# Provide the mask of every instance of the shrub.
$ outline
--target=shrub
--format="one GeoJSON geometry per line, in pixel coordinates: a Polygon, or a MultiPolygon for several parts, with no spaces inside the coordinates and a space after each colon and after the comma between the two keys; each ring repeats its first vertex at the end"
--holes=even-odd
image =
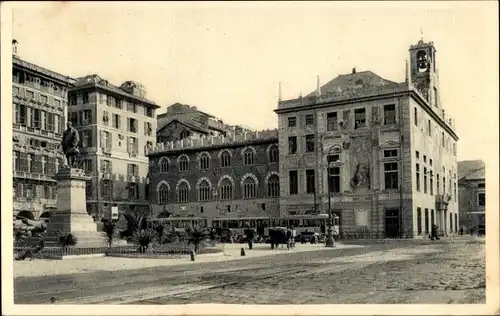
{"type": "Polygon", "coordinates": [[[128,238],[133,237],[134,233],[139,230],[148,228],[147,227],[147,217],[145,214],[133,212],[128,212],[123,215],[125,219],[127,222],[127,229],[123,231],[120,232],[120,237],[123,238],[128,238]]]}
{"type": "Polygon", "coordinates": [[[70,233],[69,234],[61,235],[58,238],[58,242],[61,247],[66,248],[70,246],[75,246],[77,243],[77,237],[70,233]]]}
{"type": "Polygon", "coordinates": [[[112,221],[107,221],[103,223],[103,233],[107,239],[107,241],[110,248],[116,236],[117,228],[116,223],[115,223],[112,221]]]}

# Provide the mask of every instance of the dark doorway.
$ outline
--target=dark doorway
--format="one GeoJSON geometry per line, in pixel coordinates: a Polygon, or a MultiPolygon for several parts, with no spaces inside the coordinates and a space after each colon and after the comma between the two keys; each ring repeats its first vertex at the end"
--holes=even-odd
{"type": "Polygon", "coordinates": [[[265,235],[264,234],[264,221],[260,219],[256,221],[256,226],[257,234],[261,236],[265,235]]]}
{"type": "Polygon", "coordinates": [[[388,238],[395,238],[399,237],[400,231],[400,218],[399,209],[386,209],[385,212],[385,237],[388,238]]]}

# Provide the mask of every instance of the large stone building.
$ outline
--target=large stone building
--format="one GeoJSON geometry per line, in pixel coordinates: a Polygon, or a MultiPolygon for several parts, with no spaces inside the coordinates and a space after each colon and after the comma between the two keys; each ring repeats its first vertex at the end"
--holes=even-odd
{"type": "Polygon", "coordinates": [[[464,226],[465,229],[477,228],[478,225],[485,225],[485,163],[480,160],[473,160],[469,161],[462,161],[458,162],[458,186],[459,194],[460,216],[460,224],[464,226]]]}
{"type": "Polygon", "coordinates": [[[209,114],[199,110],[194,106],[192,106],[176,103],[166,108],[166,112],[157,116],[157,142],[162,143],[176,141],[189,137],[217,136],[220,135],[231,137],[232,135],[239,134],[246,132],[250,132],[250,130],[239,126],[233,126],[229,125],[209,114]]]}
{"type": "Polygon", "coordinates": [[[458,224],[457,175],[456,146],[458,139],[451,119],[447,118],[442,105],[439,101],[439,80],[436,64],[436,51],[433,43],[420,42],[410,48],[410,64],[406,71],[406,81],[400,83],[384,79],[369,71],[357,72],[354,68],[351,74],[340,75],[322,86],[318,83],[317,90],[309,95],[295,99],[279,101],[276,111],[279,120],[280,186],[280,215],[299,214],[310,208],[317,202],[321,212],[327,212],[329,203],[328,190],[332,193],[331,208],[340,218],[340,233],[366,229],[379,236],[402,236],[412,237],[428,235],[432,223],[436,223],[444,234],[456,233],[458,224]]]}
{"type": "Polygon", "coordinates": [[[13,81],[12,86],[13,110],[13,197],[14,215],[31,218],[48,217],[56,205],[57,194],[56,181],[53,177],[64,158],[61,148],[62,133],[64,129],[67,106],[67,92],[73,80],[68,77],[23,60],[17,54],[17,41],[13,40],[13,81]]]}
{"type": "Polygon", "coordinates": [[[278,170],[279,160],[277,130],[246,133],[226,137],[221,135],[200,138],[190,137],[174,142],[160,143],[149,151],[151,183],[151,204],[153,217],[186,217],[197,218],[206,222],[226,218],[240,219],[245,218],[261,218],[278,217],[279,213],[278,197],[279,193],[279,181],[278,170]]]}
{"type": "Polygon", "coordinates": [[[81,140],[83,161],[83,167],[92,178],[87,184],[87,210],[96,220],[102,216],[106,218],[110,216],[112,206],[117,206],[120,213],[130,210],[149,210],[148,195],[148,159],[146,155],[146,149],[155,143],[156,120],[155,111],[159,106],[147,99],[145,90],[140,84],[130,81],[125,82],[119,87],[113,85],[96,75],[90,75],[77,79],[68,94],[68,119],[79,132],[81,140]]]}

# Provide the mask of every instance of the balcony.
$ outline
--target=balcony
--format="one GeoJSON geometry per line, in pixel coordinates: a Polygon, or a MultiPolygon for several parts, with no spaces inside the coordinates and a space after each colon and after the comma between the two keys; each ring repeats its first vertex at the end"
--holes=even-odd
{"type": "Polygon", "coordinates": [[[112,173],[108,171],[104,171],[102,175],[102,179],[106,180],[110,180],[112,178],[111,174],[112,173]]]}
{"type": "Polygon", "coordinates": [[[436,209],[439,210],[447,210],[449,204],[452,199],[453,198],[449,195],[445,195],[436,195],[436,209]]]}
{"type": "Polygon", "coordinates": [[[128,175],[128,182],[132,182],[133,183],[138,182],[139,178],[138,176],[132,175],[128,175]]]}
{"type": "Polygon", "coordinates": [[[14,171],[14,177],[17,178],[31,179],[38,180],[55,182],[56,181],[53,177],[53,175],[42,174],[26,172],[18,171],[14,171]]]}
{"type": "Polygon", "coordinates": [[[110,156],[112,152],[112,148],[108,147],[104,147],[103,146],[102,151],[104,154],[109,154],[110,156]]]}

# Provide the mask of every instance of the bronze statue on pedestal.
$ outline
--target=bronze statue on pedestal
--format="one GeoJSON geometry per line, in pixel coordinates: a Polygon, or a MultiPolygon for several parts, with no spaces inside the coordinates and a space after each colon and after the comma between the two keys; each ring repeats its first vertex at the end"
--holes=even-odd
{"type": "Polygon", "coordinates": [[[72,123],[68,121],[67,124],[67,129],[63,132],[62,143],[61,141],[62,148],[67,160],[67,166],[70,168],[76,168],[78,159],[80,153],[79,146],[80,139],[78,131],[72,127],[72,123]]]}

